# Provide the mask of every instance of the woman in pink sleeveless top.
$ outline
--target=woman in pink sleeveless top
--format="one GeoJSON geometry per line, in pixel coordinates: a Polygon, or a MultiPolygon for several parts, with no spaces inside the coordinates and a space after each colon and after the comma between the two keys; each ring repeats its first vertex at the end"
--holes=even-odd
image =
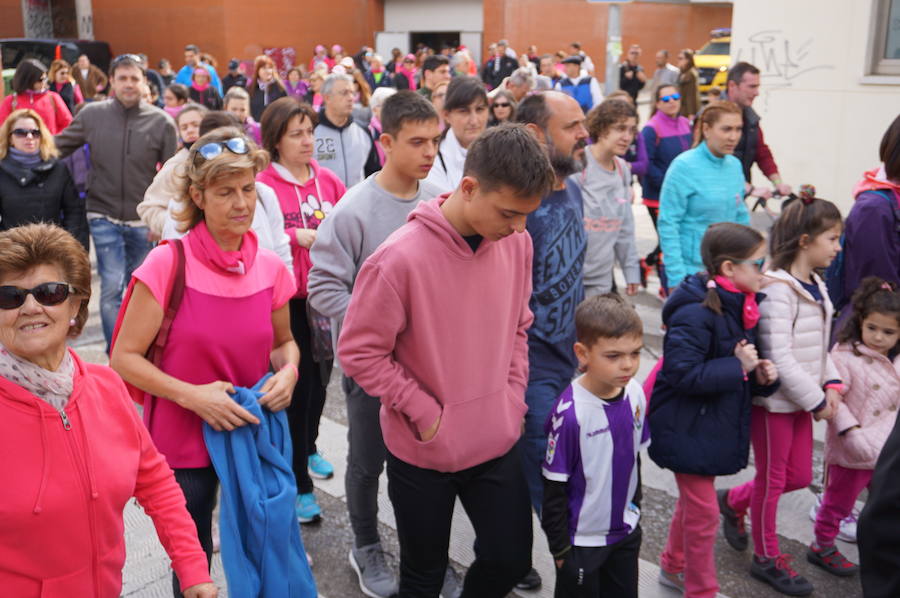
{"type": "Polygon", "coordinates": [[[255,177],[268,163],[267,153],[255,147],[237,128],[220,128],[200,138],[192,147],[186,163],[185,211],[176,215],[187,234],[183,240],[185,259],[185,288],[158,367],[144,357],[158,333],[172,289],[173,271],[177,264],[173,247],[167,243],[155,248],[135,272],[110,363],[128,383],[145,392],[144,419],[154,443],[165,456],[183,490],[202,545],[209,557],[212,550],[211,523],[218,481],[203,440],[202,425],[204,421],[217,430],[228,430],[259,421],[226,394],[236,386],[251,387],[272,368],[276,373],[266,382],[260,404],[275,412],[288,406],[297,377],[299,351],[291,335],[288,301],[296,292],[295,279],[275,253],[259,247],[255,233],[250,229],[256,202],[255,177]]]}

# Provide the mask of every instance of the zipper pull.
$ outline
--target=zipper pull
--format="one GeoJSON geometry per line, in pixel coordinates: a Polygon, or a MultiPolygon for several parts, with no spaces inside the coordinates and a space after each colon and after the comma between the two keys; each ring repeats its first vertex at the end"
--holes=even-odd
{"type": "Polygon", "coordinates": [[[71,425],[70,421],[65,411],[63,410],[59,410],[64,429],[65,430],[70,430],[72,426],[71,425]]]}

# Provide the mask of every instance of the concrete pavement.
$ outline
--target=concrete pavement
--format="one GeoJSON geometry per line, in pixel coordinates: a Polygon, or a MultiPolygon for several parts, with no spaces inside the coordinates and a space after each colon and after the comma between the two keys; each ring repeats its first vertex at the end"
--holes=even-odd
{"type": "MultiPolygon", "coordinates": [[[[302,527],[303,540],[314,561],[313,568],[321,594],[334,598],[354,598],[363,596],[346,559],[352,537],[346,511],[343,477],[346,463],[346,411],[336,371],[320,430],[320,448],[337,469],[333,480],[317,481],[317,495],[323,507],[323,521],[317,525],[302,527]]],[[[657,467],[647,456],[643,459],[644,509],[642,523],[644,538],[640,561],[641,596],[648,598],[678,596],[657,583],[659,555],[663,547],[677,491],[672,474],[657,467]]],[[[132,598],[156,598],[171,596],[171,584],[167,558],[158,542],[152,524],[133,500],[125,511],[128,558],[124,572],[123,595],[132,598]]],[[[812,536],[812,524],[807,515],[814,498],[812,492],[804,490],[783,497],[780,504],[779,527],[783,550],[794,555],[797,569],[811,580],[817,588],[815,596],[849,598],[861,596],[858,578],[844,579],[834,578],[806,563],[803,553],[812,536]]],[[[717,543],[717,561],[722,597],[774,597],[779,595],[747,576],[750,554],[737,554],[720,537],[717,543]]],[[[661,350],[660,307],[655,281],[651,281],[651,287],[632,298],[645,324],[645,348],[639,380],[643,378],[655,362],[661,350]]],[[[457,505],[453,523],[450,555],[456,569],[461,573],[472,560],[474,534],[462,509],[457,505]]],[[[104,345],[97,312],[98,286],[95,282],[91,319],[82,337],[73,343],[81,355],[90,361],[105,363],[104,345]]],[[[516,592],[521,597],[552,597],[553,567],[543,534],[535,520],[534,564],[546,582],[539,592],[516,592]]],[[[386,493],[386,479],[382,476],[379,516],[383,541],[391,555],[399,555],[392,509],[386,493]]],[[[639,253],[646,254],[655,246],[656,238],[644,207],[635,205],[639,253]]],[[[821,444],[825,425],[816,424],[816,472],[814,486],[819,486],[821,478],[821,444]]],[[[740,474],[717,480],[717,486],[726,487],[750,479],[754,472],[752,466],[740,474]]],[[[220,596],[228,596],[218,553],[213,562],[213,577],[222,589],[220,596]]],[[[839,543],[842,551],[855,562],[858,558],[855,545],[839,543]]]]}

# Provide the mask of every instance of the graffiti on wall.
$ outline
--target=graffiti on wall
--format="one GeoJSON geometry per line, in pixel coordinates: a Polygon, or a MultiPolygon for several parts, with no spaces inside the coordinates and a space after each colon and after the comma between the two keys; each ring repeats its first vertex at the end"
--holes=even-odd
{"type": "Polygon", "coordinates": [[[43,38],[53,38],[53,26],[50,3],[49,0],[22,0],[22,4],[24,27],[24,33],[26,37],[43,38]]]}
{"type": "Polygon", "coordinates": [[[809,73],[835,69],[834,65],[818,63],[812,55],[813,38],[799,39],[786,35],[782,30],[762,30],[747,37],[748,44],[739,48],[734,61],[745,61],[755,65],[762,71],[761,77],[766,87],[791,87],[795,80],[809,73]]]}

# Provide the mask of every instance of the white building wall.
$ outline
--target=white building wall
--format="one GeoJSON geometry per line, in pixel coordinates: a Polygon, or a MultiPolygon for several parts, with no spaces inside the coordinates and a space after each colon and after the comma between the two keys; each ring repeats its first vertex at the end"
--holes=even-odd
{"type": "Polygon", "coordinates": [[[483,11],[482,0],[397,0],[386,0],[384,4],[384,15],[385,31],[395,32],[406,31],[418,32],[439,31],[466,31],[479,32],[483,30],[483,11]]]}
{"type": "MultiPolygon", "coordinates": [[[[763,118],[761,126],[784,179],[795,187],[805,183],[815,184],[819,196],[835,201],[846,214],[851,204],[851,190],[864,171],[878,164],[878,145],[884,132],[900,111],[900,77],[867,77],[867,55],[876,0],[734,0],[732,59],[750,61],[762,70],[762,92],[753,106],[763,118]]],[[[755,182],[760,185],[765,179],[757,172],[755,182]]]]}

